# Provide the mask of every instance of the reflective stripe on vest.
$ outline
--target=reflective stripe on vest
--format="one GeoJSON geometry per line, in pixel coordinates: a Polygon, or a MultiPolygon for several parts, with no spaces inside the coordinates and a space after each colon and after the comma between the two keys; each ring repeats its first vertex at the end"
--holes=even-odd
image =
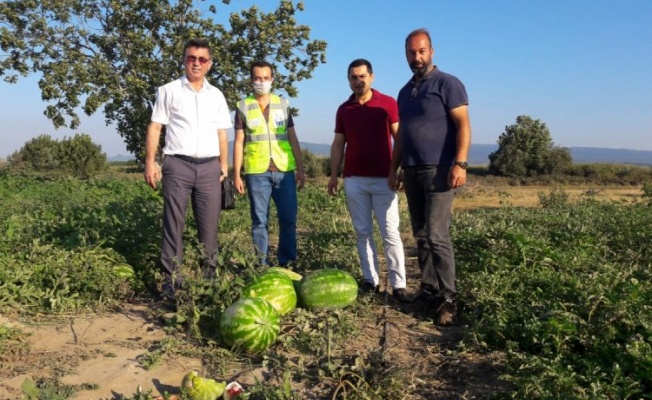
{"type": "Polygon", "coordinates": [[[288,109],[289,105],[286,99],[272,94],[270,97],[268,121],[266,121],[263,112],[260,108],[254,96],[250,96],[240,101],[237,105],[245,126],[245,137],[244,160],[245,174],[266,172],[269,167],[271,159],[280,171],[291,171],[295,169],[296,164],[289,141],[287,131],[288,109]]]}

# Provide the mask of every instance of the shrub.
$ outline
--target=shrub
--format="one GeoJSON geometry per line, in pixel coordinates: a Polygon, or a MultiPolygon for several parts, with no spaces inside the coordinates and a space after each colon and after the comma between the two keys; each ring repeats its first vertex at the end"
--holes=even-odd
{"type": "Polygon", "coordinates": [[[65,139],[59,143],[59,163],[61,170],[73,176],[83,179],[89,178],[106,169],[107,165],[106,155],[101,151],[101,146],[95,144],[89,136],[85,134],[79,134],[69,139],[65,139]]]}
{"type": "Polygon", "coordinates": [[[101,150],[101,146],[95,144],[87,134],[78,134],[73,137],[58,141],[53,139],[48,135],[42,135],[30,140],[19,150],[10,156],[9,160],[11,169],[15,172],[27,174],[35,173],[49,177],[57,177],[63,175],[86,179],[92,177],[107,169],[107,161],[106,156],[101,150]]]}
{"type": "Polygon", "coordinates": [[[645,182],[643,185],[642,189],[643,193],[643,198],[646,199],[652,204],[652,182],[645,182]]]}
{"type": "Polygon", "coordinates": [[[59,143],[48,135],[41,135],[26,142],[22,148],[11,155],[8,160],[11,163],[12,167],[37,171],[47,171],[59,168],[58,162],[59,160],[59,143]]]}
{"type": "Polygon", "coordinates": [[[324,157],[317,156],[313,153],[306,149],[302,149],[302,160],[305,173],[307,177],[311,178],[315,178],[319,176],[323,176],[324,172],[324,157]]]}
{"type": "Polygon", "coordinates": [[[569,194],[564,190],[559,188],[555,188],[547,194],[543,192],[538,192],[539,203],[542,208],[558,208],[567,204],[568,202],[569,194]]]}

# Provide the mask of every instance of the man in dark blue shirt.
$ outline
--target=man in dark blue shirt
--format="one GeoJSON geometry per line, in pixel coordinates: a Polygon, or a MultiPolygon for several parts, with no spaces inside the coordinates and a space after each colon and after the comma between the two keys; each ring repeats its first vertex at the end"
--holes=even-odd
{"type": "Polygon", "coordinates": [[[455,262],[449,230],[452,217],[452,204],[455,190],[466,183],[466,172],[471,133],[468,111],[468,99],[464,85],[455,77],[439,70],[432,62],[434,51],[429,33],[424,29],[417,29],[409,34],[405,42],[406,58],[414,75],[398,94],[399,119],[399,136],[395,142],[391,170],[387,183],[395,190],[399,189],[402,180],[407,198],[413,234],[417,242],[418,261],[421,269],[421,292],[416,301],[435,310],[435,324],[442,326],[452,325],[457,318],[455,275],[455,262]],[[398,173],[399,165],[402,169],[402,174],[398,173]]]}

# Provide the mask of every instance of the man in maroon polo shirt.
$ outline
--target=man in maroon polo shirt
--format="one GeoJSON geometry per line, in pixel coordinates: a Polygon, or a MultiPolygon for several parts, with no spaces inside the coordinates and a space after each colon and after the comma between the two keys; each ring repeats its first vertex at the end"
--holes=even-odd
{"type": "Polygon", "coordinates": [[[398,109],[396,101],[391,97],[370,88],[374,77],[371,63],[363,59],[357,59],[350,64],[348,70],[348,80],[353,93],[348,100],[340,105],[336,113],[335,135],[331,148],[331,174],[328,186],[328,193],[335,196],[338,185],[338,174],[344,158],[344,187],[349,211],[357,237],[357,248],[364,279],[362,290],[368,292],[379,292],[379,264],[376,245],[373,236],[373,216],[375,216],[382,238],[387,261],[388,273],[393,295],[399,302],[407,302],[403,244],[400,237],[398,199],[396,192],[390,189],[387,183],[392,156],[392,141],[398,130],[398,109]]]}

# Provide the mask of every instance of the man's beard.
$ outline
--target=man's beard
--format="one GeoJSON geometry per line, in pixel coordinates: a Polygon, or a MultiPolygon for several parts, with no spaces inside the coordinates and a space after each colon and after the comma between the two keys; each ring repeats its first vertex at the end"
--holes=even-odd
{"type": "Polygon", "coordinates": [[[430,64],[426,63],[423,63],[421,67],[418,67],[416,62],[409,65],[414,75],[421,77],[425,75],[427,72],[429,68],[430,64]]]}

